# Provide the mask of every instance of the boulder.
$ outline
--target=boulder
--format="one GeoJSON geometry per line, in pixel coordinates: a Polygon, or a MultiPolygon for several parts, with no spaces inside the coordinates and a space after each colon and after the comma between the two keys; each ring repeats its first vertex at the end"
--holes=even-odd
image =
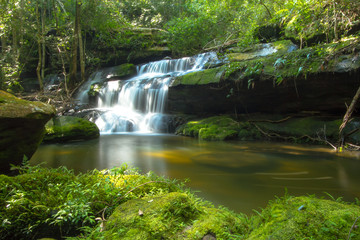
{"type": "Polygon", "coordinates": [[[216,116],[196,121],[190,121],[183,125],[177,129],[176,134],[185,136],[189,136],[198,138],[202,140],[218,141],[235,139],[238,137],[238,133],[240,130],[240,124],[229,117],[225,116],[216,116]]]}
{"type": "Polygon", "coordinates": [[[55,117],[47,123],[45,127],[46,133],[44,137],[44,142],[61,142],[83,140],[87,140],[97,138],[99,137],[99,130],[95,123],[89,121],[81,118],[69,116],[61,116],[59,117],[55,117]]]}
{"type": "Polygon", "coordinates": [[[54,116],[55,110],[52,106],[41,102],[31,102],[20,99],[4,91],[0,91],[0,172],[8,173],[10,170],[10,164],[18,165],[21,164],[24,158],[30,159],[36,150],[44,135],[44,126],[49,119],[54,116]]]}
{"type": "Polygon", "coordinates": [[[185,193],[175,192],[170,193],[129,200],[117,207],[108,220],[103,224],[105,225],[103,233],[105,239],[120,239],[124,240],[147,239],[232,239],[234,232],[239,233],[245,230],[244,222],[235,214],[223,209],[218,209],[206,204],[199,206],[196,203],[194,198],[185,193]]]}

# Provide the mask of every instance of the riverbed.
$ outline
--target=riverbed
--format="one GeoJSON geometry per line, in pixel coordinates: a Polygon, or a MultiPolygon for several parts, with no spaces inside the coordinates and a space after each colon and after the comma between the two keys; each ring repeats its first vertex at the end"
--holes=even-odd
{"type": "Polygon", "coordinates": [[[277,196],[282,197],[286,192],[291,195],[314,195],[318,197],[333,198],[343,197],[343,200],[352,201],[360,197],[360,175],[358,171],[360,167],[360,158],[356,155],[343,154],[335,153],[330,147],[264,142],[245,142],[241,141],[227,142],[206,142],[191,138],[165,134],[115,134],[111,135],[101,135],[99,139],[81,142],[76,142],[61,144],[42,144],[29,162],[34,165],[41,163],[48,167],[54,167],[65,166],[77,172],[84,172],[94,169],[103,169],[121,166],[123,164],[138,168],[141,173],[152,171],[159,175],[182,180],[190,179],[186,185],[195,191],[197,195],[218,205],[223,205],[236,212],[251,213],[256,209],[265,207],[268,201],[277,196]]]}

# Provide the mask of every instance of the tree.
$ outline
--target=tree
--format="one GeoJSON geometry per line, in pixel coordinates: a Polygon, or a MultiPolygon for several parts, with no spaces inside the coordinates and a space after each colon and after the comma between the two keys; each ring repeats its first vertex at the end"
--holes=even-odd
{"type": "MultiPolygon", "coordinates": [[[[79,47],[82,48],[83,46],[81,42],[81,27],[80,23],[81,19],[81,4],[82,6],[81,0],[76,0],[75,7],[75,14],[74,31],[73,35],[72,52],[72,58],[70,67],[69,80],[69,84],[68,84],[70,88],[74,88],[78,82],[77,74],[78,56],[79,47]]],[[[84,70],[85,70],[84,66],[81,66],[81,77],[83,80],[84,76],[84,70]]],[[[84,62],[82,54],[83,54],[83,49],[81,49],[80,52],[80,57],[83,61],[82,62],[82,65],[84,62]]]]}

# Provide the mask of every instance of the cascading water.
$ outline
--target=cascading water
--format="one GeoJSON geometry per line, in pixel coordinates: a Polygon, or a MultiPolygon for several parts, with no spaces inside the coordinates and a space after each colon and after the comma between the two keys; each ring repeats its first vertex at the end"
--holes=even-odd
{"type": "Polygon", "coordinates": [[[174,60],[170,59],[152,62],[137,67],[137,75],[130,79],[126,80],[106,81],[106,76],[104,79],[104,74],[100,72],[95,73],[83,88],[78,97],[81,102],[86,101],[86,93],[92,84],[102,82],[102,87],[98,95],[97,100],[98,104],[97,109],[102,113],[94,120],[102,133],[139,132],[143,133],[156,132],[164,132],[167,123],[164,117],[168,89],[174,78],[174,77],[197,71],[204,69],[205,64],[209,62],[217,61],[217,57],[215,53],[205,53],[198,55],[174,60]]]}

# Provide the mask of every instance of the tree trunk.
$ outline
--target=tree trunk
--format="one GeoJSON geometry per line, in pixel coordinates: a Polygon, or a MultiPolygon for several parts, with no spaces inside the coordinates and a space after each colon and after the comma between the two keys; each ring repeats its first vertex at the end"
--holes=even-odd
{"type": "Polygon", "coordinates": [[[81,82],[84,82],[85,80],[85,50],[82,38],[81,31],[80,17],[81,7],[81,3],[78,8],[79,8],[79,19],[77,23],[78,25],[78,34],[79,46],[80,64],[81,78],[81,82]]]}
{"type": "Polygon", "coordinates": [[[341,147],[342,147],[344,143],[343,138],[343,131],[350,119],[352,114],[355,109],[356,104],[360,96],[360,87],[359,87],[354,97],[353,98],[351,103],[346,112],[346,113],[343,118],[343,121],[339,128],[340,146],[341,147]]]}
{"type": "Polygon", "coordinates": [[[38,62],[36,70],[36,72],[40,88],[40,91],[43,91],[43,80],[41,75],[42,57],[42,34],[41,27],[39,9],[39,5],[37,0],[36,3],[36,11],[37,27],[37,31],[38,37],[37,35],[38,47],[38,62]]]}
{"type": "Polygon", "coordinates": [[[336,3],[334,0],[333,4],[334,10],[334,37],[335,39],[333,40],[338,41],[338,27],[337,14],[336,7],[336,3]]]}
{"type": "Polygon", "coordinates": [[[74,33],[74,37],[72,47],[72,59],[70,67],[69,80],[69,85],[68,83],[69,88],[74,88],[77,82],[77,75],[76,77],[77,71],[77,60],[79,41],[79,28],[78,30],[80,19],[80,9],[81,3],[80,5],[79,1],[76,1],[76,5],[74,33]]]}
{"type": "Polygon", "coordinates": [[[41,51],[42,51],[41,58],[41,79],[43,80],[45,76],[45,62],[46,58],[45,49],[45,37],[44,39],[45,33],[45,25],[46,11],[46,7],[44,2],[42,12],[41,24],[42,22],[41,31],[41,51]]]}
{"type": "Polygon", "coordinates": [[[5,52],[6,46],[6,40],[5,33],[2,37],[1,35],[1,48],[2,52],[5,52]]]}
{"type": "Polygon", "coordinates": [[[58,32],[59,26],[59,21],[57,11],[56,4],[55,0],[52,1],[53,7],[53,12],[55,20],[55,26],[56,32],[58,32]]]}
{"type": "Polygon", "coordinates": [[[260,2],[260,3],[263,7],[264,5],[264,7],[266,10],[271,20],[272,16],[272,15],[269,9],[262,0],[260,2]]]}

